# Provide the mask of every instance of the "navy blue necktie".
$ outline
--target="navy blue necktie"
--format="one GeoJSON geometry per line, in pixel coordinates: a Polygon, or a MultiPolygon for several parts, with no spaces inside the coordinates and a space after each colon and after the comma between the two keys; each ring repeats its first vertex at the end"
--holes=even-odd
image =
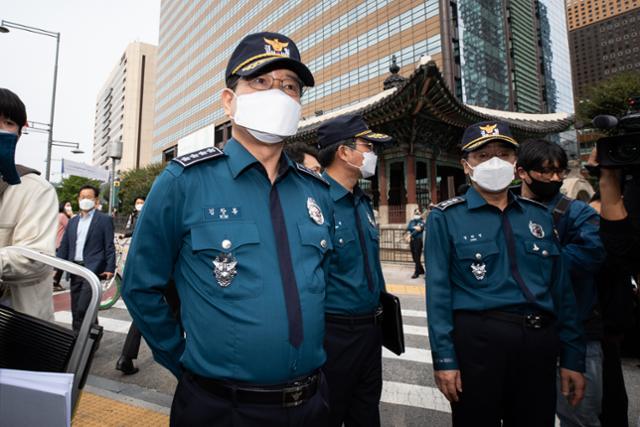
{"type": "Polygon", "coordinates": [[[293,269],[288,237],[282,208],[277,188],[274,183],[271,189],[270,196],[270,208],[272,224],[276,242],[279,266],[281,274],[288,320],[289,332],[289,341],[295,348],[299,348],[303,338],[302,318],[299,294],[295,274],[293,269]]]}
{"type": "Polygon", "coordinates": [[[358,204],[355,196],[353,197],[354,207],[354,211],[357,231],[364,261],[364,266],[366,278],[367,280],[368,288],[372,293],[374,290],[373,279],[369,263],[368,253],[361,221],[360,216],[358,212],[358,204]]]}

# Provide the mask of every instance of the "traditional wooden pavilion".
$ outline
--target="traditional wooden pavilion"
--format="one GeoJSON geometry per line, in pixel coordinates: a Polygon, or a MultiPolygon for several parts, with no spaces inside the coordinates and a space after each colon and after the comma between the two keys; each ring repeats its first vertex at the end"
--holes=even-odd
{"type": "Polygon", "coordinates": [[[304,119],[301,123],[298,132],[291,140],[315,144],[317,128],[324,122],[334,117],[348,113],[361,113],[374,131],[385,133],[394,137],[394,142],[379,153],[379,162],[376,176],[369,181],[364,179],[361,184],[372,196],[380,224],[405,224],[415,208],[423,209],[428,205],[454,196],[457,186],[465,182],[458,145],[464,130],[468,125],[485,120],[500,120],[508,123],[517,139],[521,140],[534,137],[540,138],[566,130],[573,122],[573,116],[565,113],[543,114],[528,114],[494,110],[464,104],[450,92],[435,62],[429,57],[423,57],[410,77],[406,78],[399,75],[399,69],[393,58],[389,76],[384,82],[383,92],[357,103],[327,113],[304,119]]]}

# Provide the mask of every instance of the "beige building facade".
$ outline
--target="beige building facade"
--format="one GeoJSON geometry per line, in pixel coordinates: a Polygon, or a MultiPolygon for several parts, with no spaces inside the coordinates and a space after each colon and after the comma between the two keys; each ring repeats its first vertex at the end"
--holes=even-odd
{"type": "Polygon", "coordinates": [[[111,160],[108,156],[109,143],[121,141],[123,146],[122,158],[118,163],[118,170],[126,170],[145,166],[152,163],[152,154],[153,124],[155,97],[156,46],[139,42],[135,42],[128,45],[117,64],[107,79],[96,100],[93,155],[93,165],[108,168],[111,164],[111,160]]]}
{"type": "Polygon", "coordinates": [[[229,56],[240,39],[250,32],[273,31],[286,34],[296,42],[303,59],[315,76],[316,86],[306,90],[302,99],[304,117],[311,117],[366,98],[379,92],[389,72],[391,57],[395,55],[402,74],[411,74],[422,56],[429,55],[438,63],[442,62],[439,0],[377,0],[355,1],[284,0],[262,1],[259,8],[254,1],[197,0],[186,2],[175,0],[163,0],[161,5],[160,36],[157,66],[155,124],[152,161],[167,160],[175,156],[179,140],[207,126],[215,126],[215,141],[227,139],[228,119],[224,114],[219,101],[219,93],[224,87],[224,72],[229,56]]]}

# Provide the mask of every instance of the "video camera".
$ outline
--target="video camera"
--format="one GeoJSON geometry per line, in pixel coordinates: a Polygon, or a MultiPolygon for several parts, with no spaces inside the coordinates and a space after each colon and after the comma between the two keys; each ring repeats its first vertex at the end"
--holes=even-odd
{"type": "Polygon", "coordinates": [[[611,115],[598,115],[592,121],[593,125],[597,128],[610,131],[611,136],[603,137],[597,141],[598,162],[601,167],[610,168],[627,168],[636,169],[640,168],[640,96],[635,96],[628,99],[628,103],[629,107],[625,115],[618,118],[611,115]]]}

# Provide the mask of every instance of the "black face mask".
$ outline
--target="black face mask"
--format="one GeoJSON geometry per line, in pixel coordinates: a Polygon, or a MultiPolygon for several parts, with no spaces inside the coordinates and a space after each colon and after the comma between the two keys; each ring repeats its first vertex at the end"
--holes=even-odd
{"type": "Polygon", "coordinates": [[[551,199],[558,194],[562,185],[562,181],[552,181],[546,182],[537,180],[530,176],[531,183],[527,183],[531,191],[535,194],[536,198],[540,200],[547,201],[551,199]]]}
{"type": "Polygon", "coordinates": [[[15,160],[15,153],[18,136],[15,134],[2,131],[0,134],[0,177],[10,185],[21,184],[21,179],[16,169],[15,160]]]}

